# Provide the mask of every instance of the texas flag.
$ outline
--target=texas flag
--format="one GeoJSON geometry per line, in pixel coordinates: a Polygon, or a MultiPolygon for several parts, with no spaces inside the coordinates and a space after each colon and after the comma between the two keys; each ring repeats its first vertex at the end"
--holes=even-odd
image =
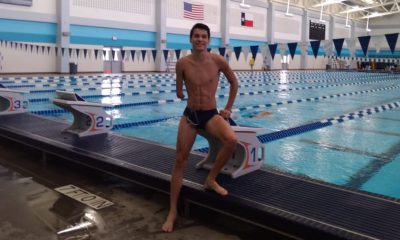
{"type": "Polygon", "coordinates": [[[241,12],[241,26],[252,27],[253,27],[253,23],[254,19],[252,14],[248,13],[241,12]]]}

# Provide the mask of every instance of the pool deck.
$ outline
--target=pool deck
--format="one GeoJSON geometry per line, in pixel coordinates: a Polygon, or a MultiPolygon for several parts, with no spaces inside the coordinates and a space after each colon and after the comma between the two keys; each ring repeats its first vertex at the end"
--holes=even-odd
{"type": "MultiPolygon", "coordinates": [[[[221,197],[212,192],[202,191],[202,184],[207,174],[206,170],[195,170],[195,164],[202,159],[202,155],[194,153],[190,155],[181,196],[187,203],[215,210],[227,215],[235,217],[283,234],[296,239],[397,239],[400,234],[400,201],[359,191],[350,190],[300,177],[265,169],[259,170],[244,176],[234,179],[224,175],[219,176],[218,181],[231,192],[228,197],[221,197]]],[[[45,154],[49,154],[90,167],[168,194],[170,176],[175,156],[175,149],[135,138],[129,138],[114,134],[104,134],[80,139],[68,133],[60,133],[68,124],[25,113],[16,115],[0,116],[0,137],[40,150],[45,154]]]]}

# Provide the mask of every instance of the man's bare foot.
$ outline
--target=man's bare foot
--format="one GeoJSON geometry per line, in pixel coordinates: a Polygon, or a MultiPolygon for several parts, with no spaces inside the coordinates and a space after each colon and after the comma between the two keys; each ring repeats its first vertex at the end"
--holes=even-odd
{"type": "Polygon", "coordinates": [[[162,230],[167,233],[169,233],[173,231],[173,227],[176,217],[176,213],[171,213],[171,211],[168,215],[166,220],[162,226],[162,230]]]}
{"type": "Polygon", "coordinates": [[[206,181],[204,185],[205,190],[206,189],[210,189],[214,191],[218,194],[222,196],[226,196],[228,195],[228,191],[224,188],[219,185],[216,181],[206,181]]]}

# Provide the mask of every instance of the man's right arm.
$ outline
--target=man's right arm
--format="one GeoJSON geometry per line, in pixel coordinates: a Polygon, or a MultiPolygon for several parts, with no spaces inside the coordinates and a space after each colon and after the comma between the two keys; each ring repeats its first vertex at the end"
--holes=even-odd
{"type": "Polygon", "coordinates": [[[221,67],[221,71],[223,72],[227,79],[230,84],[230,88],[228,100],[226,105],[225,108],[227,111],[231,112],[232,106],[233,108],[234,101],[236,97],[238,89],[238,82],[236,77],[234,73],[227,63],[223,58],[219,58],[221,67]]]}
{"type": "Polygon", "coordinates": [[[181,60],[176,63],[176,94],[178,98],[183,99],[185,97],[183,93],[183,71],[182,62],[181,60]]]}

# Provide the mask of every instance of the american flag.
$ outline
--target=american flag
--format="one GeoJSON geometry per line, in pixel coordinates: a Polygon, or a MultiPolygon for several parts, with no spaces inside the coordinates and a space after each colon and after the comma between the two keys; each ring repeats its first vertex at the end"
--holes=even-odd
{"type": "Polygon", "coordinates": [[[196,20],[204,20],[204,5],[194,4],[184,2],[184,12],[183,17],[186,18],[196,20]]]}

